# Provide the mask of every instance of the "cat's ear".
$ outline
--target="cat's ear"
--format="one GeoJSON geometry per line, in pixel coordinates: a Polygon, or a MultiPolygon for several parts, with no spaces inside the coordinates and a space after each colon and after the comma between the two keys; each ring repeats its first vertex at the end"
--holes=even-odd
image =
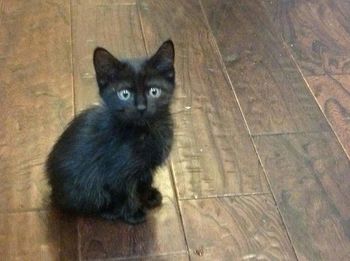
{"type": "Polygon", "coordinates": [[[108,83],[117,77],[118,71],[122,69],[123,65],[120,61],[119,61],[110,53],[105,49],[100,47],[97,47],[94,52],[93,57],[93,61],[96,74],[96,79],[98,83],[100,90],[100,91],[106,87],[108,83]]]}
{"type": "Polygon", "coordinates": [[[152,66],[161,71],[166,70],[172,69],[174,65],[175,51],[173,42],[169,39],[163,43],[154,55],[150,58],[150,62],[152,66]]]}

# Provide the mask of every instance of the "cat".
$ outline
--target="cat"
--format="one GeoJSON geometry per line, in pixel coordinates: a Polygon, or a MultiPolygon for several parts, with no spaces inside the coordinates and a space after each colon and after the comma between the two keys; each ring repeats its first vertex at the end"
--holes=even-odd
{"type": "Polygon", "coordinates": [[[171,40],[167,40],[160,47],[154,55],[149,58],[126,60],[119,60],[104,48],[98,47],[94,50],[93,61],[99,93],[102,101],[101,105],[92,107],[84,111],[74,118],[53,147],[46,162],[46,170],[48,182],[51,187],[51,199],[54,205],[65,211],[80,215],[92,215],[111,220],[120,219],[131,224],[137,224],[145,221],[147,209],[161,205],[162,199],[161,193],[152,186],[155,170],[164,163],[169,154],[173,138],[173,123],[170,111],[170,107],[175,86],[175,79],[174,58],[175,54],[174,45],[171,40]]]}

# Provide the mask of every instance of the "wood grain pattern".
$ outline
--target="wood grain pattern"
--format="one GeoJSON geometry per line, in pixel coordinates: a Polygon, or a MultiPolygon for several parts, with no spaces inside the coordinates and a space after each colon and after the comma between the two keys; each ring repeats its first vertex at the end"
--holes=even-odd
{"type": "Polygon", "coordinates": [[[277,37],[271,22],[264,12],[260,5],[260,1],[230,1],[202,0],[203,7],[223,58],[249,127],[253,134],[309,131],[328,130],[328,125],[308,89],[301,75],[285,49],[282,40],[277,37]]]}
{"type": "Polygon", "coordinates": [[[307,81],[324,113],[332,125],[335,132],[347,153],[350,157],[350,75],[327,75],[323,76],[310,76],[306,78],[307,81]]]}
{"type": "MultiPolygon", "coordinates": [[[[169,169],[164,167],[157,176],[157,182],[164,198],[162,207],[149,213],[146,223],[138,226],[132,226],[119,222],[109,223],[105,221],[88,218],[79,218],[80,251],[82,259],[141,257],[174,254],[186,254],[186,247],[179,215],[170,176],[169,169]]],[[[119,58],[125,58],[138,57],[146,55],[137,9],[135,5],[99,5],[80,3],[74,2],[73,3],[73,47],[75,86],[75,102],[77,111],[84,109],[91,104],[98,101],[97,94],[97,88],[92,61],[92,55],[94,48],[98,45],[102,46],[109,50],[119,58]]]]}
{"type": "Polygon", "coordinates": [[[327,133],[315,133],[313,134],[300,134],[256,137],[256,144],[278,205],[294,246],[299,260],[350,260],[350,210],[349,206],[350,198],[350,163],[333,134],[327,133]]]}
{"type": "Polygon", "coordinates": [[[170,38],[175,42],[176,60],[177,84],[173,111],[176,124],[175,143],[172,150],[171,162],[179,198],[192,198],[222,195],[253,193],[258,193],[266,191],[266,186],[261,166],[256,156],[247,130],[234,95],[221,66],[214,44],[214,40],[207,28],[199,5],[197,1],[176,1],[166,0],[164,1],[142,1],[139,6],[146,44],[150,52],[154,51],[163,40],[170,38]]]}
{"type": "Polygon", "coordinates": [[[50,147],[69,119],[72,113],[71,70],[70,53],[69,4],[67,0],[60,3],[43,1],[39,2],[21,1],[2,1],[0,13],[1,20],[0,27],[0,108],[2,112],[0,116],[0,155],[1,159],[0,170],[0,211],[43,208],[45,204],[45,200],[48,190],[43,171],[43,164],[50,147]]]}
{"type": "Polygon", "coordinates": [[[191,260],[295,260],[295,256],[279,216],[277,209],[271,196],[267,195],[253,196],[229,197],[199,200],[189,200],[181,201],[181,207],[183,214],[185,230],[191,254],[191,260]]]}
{"type": "Polygon", "coordinates": [[[264,6],[267,12],[277,29],[279,33],[290,48],[298,64],[305,75],[336,74],[350,73],[350,25],[349,21],[350,11],[350,2],[341,0],[289,0],[285,1],[277,0],[271,1],[260,1],[264,6]]]}
{"type": "Polygon", "coordinates": [[[81,242],[81,254],[83,260],[90,259],[133,257],[141,257],[146,259],[147,256],[154,256],[174,254],[181,255],[186,255],[186,245],[177,208],[177,203],[174,197],[173,189],[170,180],[169,171],[162,169],[156,176],[156,185],[160,190],[163,195],[163,203],[161,207],[149,212],[145,223],[135,226],[130,225],[120,222],[107,222],[102,220],[82,218],[79,223],[79,227],[81,242]]]}
{"type": "Polygon", "coordinates": [[[70,25],[69,1],[15,1],[0,1],[0,111],[0,159],[0,255],[2,260],[76,260],[77,249],[75,221],[58,216],[50,210],[42,210],[48,207],[47,197],[49,190],[46,181],[43,167],[45,159],[55,140],[61,132],[71,117],[73,112],[70,25]]]}

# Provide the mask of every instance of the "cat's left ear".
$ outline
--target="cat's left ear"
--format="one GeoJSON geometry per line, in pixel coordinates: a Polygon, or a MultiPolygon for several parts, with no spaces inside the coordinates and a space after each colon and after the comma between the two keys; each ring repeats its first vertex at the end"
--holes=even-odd
{"type": "Polygon", "coordinates": [[[174,64],[175,53],[174,46],[173,42],[169,39],[163,43],[157,51],[150,59],[151,64],[157,69],[161,71],[165,71],[173,68],[174,64]]]}

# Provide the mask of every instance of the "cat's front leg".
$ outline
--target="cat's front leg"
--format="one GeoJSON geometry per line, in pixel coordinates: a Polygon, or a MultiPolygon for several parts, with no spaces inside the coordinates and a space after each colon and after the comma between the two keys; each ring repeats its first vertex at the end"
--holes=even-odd
{"type": "Polygon", "coordinates": [[[153,176],[150,170],[147,172],[143,173],[142,178],[139,180],[138,185],[138,191],[141,203],[147,208],[154,208],[160,206],[162,202],[162,196],[160,192],[155,188],[152,186],[153,180],[153,176]]]}
{"type": "Polygon", "coordinates": [[[132,184],[128,184],[127,195],[127,199],[121,210],[121,215],[122,219],[128,223],[132,224],[136,224],[144,222],[146,217],[146,214],[141,203],[138,193],[138,182],[136,182],[132,184]]]}
{"type": "Polygon", "coordinates": [[[162,196],[160,192],[156,188],[152,187],[148,190],[148,192],[147,197],[144,203],[144,206],[147,208],[154,208],[160,206],[162,202],[162,196]]]}

